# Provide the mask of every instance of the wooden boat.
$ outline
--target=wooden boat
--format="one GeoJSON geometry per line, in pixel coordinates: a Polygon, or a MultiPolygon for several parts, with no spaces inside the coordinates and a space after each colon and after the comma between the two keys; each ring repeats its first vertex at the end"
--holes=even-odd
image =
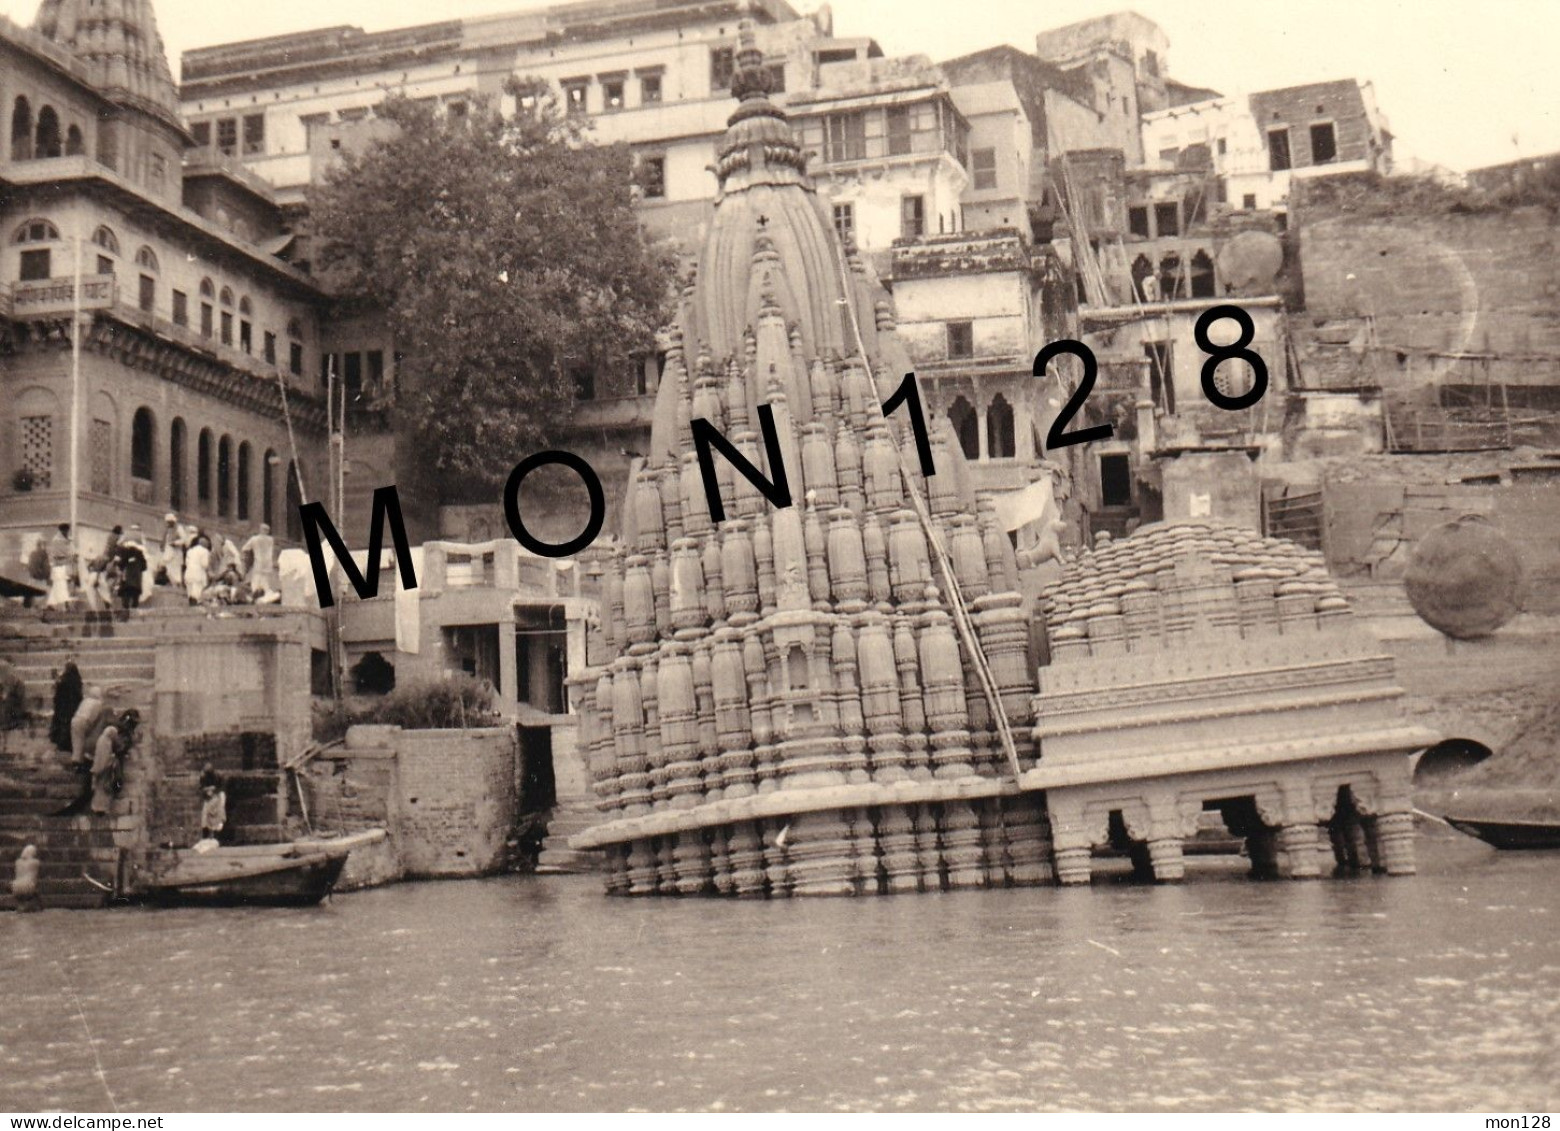
{"type": "Polygon", "coordinates": [[[1443,820],[1459,831],[1482,840],[1498,849],[1508,850],[1549,849],[1560,848],[1560,822],[1496,821],[1446,815],[1443,820]]]}
{"type": "Polygon", "coordinates": [[[134,871],[127,886],[130,898],[167,905],[256,906],[295,906],[316,904],[330,894],[341,875],[353,848],[385,837],[382,829],[336,840],[313,840],[271,845],[219,847],[203,853],[192,849],[163,849],[150,854],[144,865],[134,871]]]}

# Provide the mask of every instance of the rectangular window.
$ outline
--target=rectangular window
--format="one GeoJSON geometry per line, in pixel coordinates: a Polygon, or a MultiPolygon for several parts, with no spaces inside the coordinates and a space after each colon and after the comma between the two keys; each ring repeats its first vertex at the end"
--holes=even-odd
{"type": "Polygon", "coordinates": [[[200,329],[203,336],[209,339],[213,334],[213,319],[214,309],[210,303],[201,303],[201,320],[200,329]]]}
{"type": "Polygon", "coordinates": [[[175,290],[172,294],[172,310],[173,322],[179,326],[187,326],[188,322],[187,295],[183,292],[175,290]]]}
{"type": "Polygon", "coordinates": [[[319,383],[322,389],[328,387],[333,375],[336,371],[335,366],[334,355],[327,353],[322,353],[320,357],[320,364],[319,383]]]}
{"type": "Polygon", "coordinates": [[[197,148],[203,149],[211,147],[211,124],[208,120],[191,123],[190,129],[197,148]]]}
{"type": "Polygon", "coordinates": [[[910,239],[918,238],[925,234],[925,203],[923,195],[910,195],[902,197],[901,212],[901,238],[910,239]]]}
{"type": "Polygon", "coordinates": [[[658,74],[641,75],[640,81],[641,103],[646,105],[662,102],[662,76],[658,74]]]}
{"type": "Polygon", "coordinates": [[[731,46],[711,47],[710,62],[710,77],[712,92],[724,92],[730,89],[735,67],[734,50],[731,46]]]}
{"type": "Polygon", "coordinates": [[[238,147],[238,121],[234,118],[227,118],[216,121],[216,147],[223,156],[236,156],[238,147]]]}
{"type": "Polygon", "coordinates": [[[1148,214],[1148,208],[1144,206],[1128,206],[1128,224],[1130,234],[1143,238],[1150,238],[1150,230],[1148,214]]]}
{"type": "Polygon", "coordinates": [[[368,389],[372,392],[382,392],[384,381],[384,354],[382,350],[372,350],[365,353],[366,372],[366,381],[368,389]]]}
{"type": "Polygon", "coordinates": [[[972,322],[968,321],[947,322],[947,356],[951,359],[970,358],[974,354],[972,322]]]}
{"type": "Polygon", "coordinates": [[[239,327],[239,340],[240,348],[246,353],[252,353],[252,330],[251,323],[246,320],[240,320],[239,327]]]}
{"type": "Polygon", "coordinates": [[[1269,130],[1267,135],[1270,160],[1270,170],[1275,171],[1289,170],[1292,166],[1290,147],[1289,131],[1286,127],[1269,130]]]}
{"type": "Polygon", "coordinates": [[[640,165],[639,182],[645,199],[663,199],[666,195],[665,170],[665,158],[661,156],[648,156],[641,159],[640,165]]]}
{"type": "Polygon", "coordinates": [[[1100,454],[1101,503],[1107,507],[1126,507],[1131,505],[1131,485],[1130,460],[1127,454],[1100,454]]]}
{"type": "Polygon", "coordinates": [[[826,120],[825,141],[825,160],[831,162],[863,159],[866,155],[866,144],[865,115],[861,112],[829,115],[826,120]]]}
{"type": "Polygon", "coordinates": [[[997,188],[997,175],[996,152],[995,148],[985,147],[972,150],[972,165],[973,187],[978,190],[997,188]]]}
{"type": "Polygon", "coordinates": [[[271,365],[275,365],[276,361],[276,337],[274,333],[270,331],[266,331],[263,336],[263,357],[265,362],[271,365]]]}
{"type": "Polygon", "coordinates": [[[231,346],[233,342],[233,315],[227,311],[222,311],[220,317],[220,326],[221,330],[220,337],[221,343],[225,346],[231,346]]]}
{"type": "Polygon", "coordinates": [[[296,376],[301,376],[303,371],[303,347],[301,343],[294,341],[289,345],[289,371],[296,376]]]}
{"type": "Polygon", "coordinates": [[[590,368],[576,368],[571,373],[575,399],[579,401],[594,400],[596,395],[594,373],[590,368]]]}
{"type": "Polygon", "coordinates": [[[886,109],[887,154],[891,156],[906,155],[910,153],[912,148],[910,109],[905,106],[891,106],[886,109]]]}
{"type": "Polygon", "coordinates": [[[562,87],[566,112],[572,115],[584,115],[587,111],[587,104],[588,80],[576,80],[563,82],[562,87]]]}
{"type": "Polygon", "coordinates": [[[620,76],[609,78],[603,78],[601,82],[603,95],[603,109],[607,112],[617,111],[626,107],[625,90],[626,80],[620,76]]]}
{"type": "Polygon", "coordinates": [[[1175,414],[1175,405],[1172,358],[1172,344],[1168,341],[1151,341],[1144,344],[1143,350],[1148,363],[1151,398],[1155,406],[1170,414],[1175,414]]]}
{"type": "Polygon", "coordinates": [[[146,312],[150,312],[154,309],[156,281],[154,277],[144,274],[139,276],[138,285],[138,301],[139,309],[146,312]]]}
{"type": "Polygon", "coordinates": [[[20,280],[24,282],[46,280],[51,277],[51,249],[46,249],[23,250],[20,257],[20,280]]]}
{"type": "Polygon", "coordinates": [[[363,388],[362,354],[358,352],[350,352],[343,355],[343,381],[348,399],[355,401],[361,399],[363,388]]]}
{"type": "Polygon", "coordinates": [[[114,263],[110,257],[100,255],[96,257],[96,275],[107,275],[111,276],[115,274],[114,263]]]}
{"type": "Polygon", "coordinates": [[[1255,210],[1257,207],[1257,199],[1256,194],[1248,193],[1243,195],[1242,206],[1244,210],[1255,210]]]}
{"type": "Polygon", "coordinates": [[[263,114],[253,114],[243,117],[243,152],[245,156],[263,154],[265,150],[265,119],[263,114]]]}
{"type": "Polygon", "coordinates": [[[833,205],[832,211],[834,228],[841,243],[847,248],[854,247],[855,238],[854,231],[854,208],[852,203],[841,203],[833,205]]]}
{"type": "Polygon", "coordinates": [[[47,415],[24,416],[19,420],[21,441],[21,466],[32,476],[34,488],[46,490],[50,488],[52,477],[52,417],[47,415]]]}
{"type": "Polygon", "coordinates": [[[763,68],[768,80],[768,88],[771,93],[784,93],[786,89],[785,67],[783,62],[768,63],[763,68]]]}
{"type": "Polygon", "coordinates": [[[1312,164],[1323,164],[1335,162],[1337,158],[1337,145],[1334,123],[1316,123],[1309,127],[1312,164]]]}
{"type": "Polygon", "coordinates": [[[1178,205],[1174,202],[1162,202],[1154,204],[1154,214],[1157,236],[1161,238],[1180,234],[1179,213],[1178,205]]]}

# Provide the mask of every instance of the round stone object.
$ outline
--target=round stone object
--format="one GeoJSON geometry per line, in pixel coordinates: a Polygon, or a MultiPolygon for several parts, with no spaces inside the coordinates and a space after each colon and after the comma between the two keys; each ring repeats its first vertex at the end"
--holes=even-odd
{"type": "Polygon", "coordinates": [[[1432,529],[1415,545],[1405,573],[1405,588],[1413,608],[1426,623],[1455,639],[1473,639],[1491,635],[1520,610],[1522,569],[1512,542],[1481,515],[1467,515],[1432,529]]]}

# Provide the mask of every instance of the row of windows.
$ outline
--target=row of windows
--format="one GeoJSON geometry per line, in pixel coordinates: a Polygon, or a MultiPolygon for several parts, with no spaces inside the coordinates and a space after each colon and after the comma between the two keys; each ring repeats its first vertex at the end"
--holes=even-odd
{"type": "MultiPolygon", "coordinates": [[[[247,441],[236,444],[230,435],[215,436],[211,429],[201,429],[196,442],[193,498],[189,495],[188,428],[182,418],[174,418],[168,432],[166,499],[169,508],[183,511],[193,504],[198,513],[245,522],[255,519],[275,526],[278,476],[284,474],[276,450],[267,448],[257,468],[254,447],[247,441]]],[[[137,503],[152,504],[155,496],[158,458],[157,424],[152,409],[142,405],[132,416],[130,461],[131,495],[137,503]]],[[[46,414],[23,416],[19,421],[22,444],[22,467],[31,474],[35,488],[48,490],[52,485],[54,417],[46,414]]],[[[100,495],[113,495],[113,425],[109,420],[94,419],[91,423],[89,490],[100,495]]],[[[301,537],[296,513],[300,502],[295,464],[289,463],[285,471],[286,535],[295,540],[301,537]]]]}
{"type": "MultiPolygon", "coordinates": [[[[1313,123],[1308,128],[1311,164],[1318,165],[1337,162],[1338,152],[1335,125],[1331,122],[1313,123]]],[[[1271,171],[1282,171],[1293,168],[1293,155],[1291,149],[1290,127],[1271,127],[1267,132],[1270,167],[1271,171]]]]}
{"type": "MultiPolygon", "coordinates": [[[[199,331],[206,338],[218,337],[223,345],[254,353],[253,303],[248,295],[236,296],[231,287],[224,285],[219,290],[208,276],[199,283],[199,331]]],[[[157,279],[161,267],[154,251],[145,244],[135,252],[134,263],[139,268],[137,302],[140,310],[151,313],[156,305],[157,279]]],[[[21,252],[20,281],[39,281],[53,278],[52,248],[26,248],[21,252]]],[[[107,254],[98,254],[94,272],[99,275],[115,275],[113,256],[121,255],[119,240],[111,228],[99,225],[91,237],[92,244],[107,254]]],[[[34,218],[23,223],[13,232],[12,242],[19,245],[60,242],[58,227],[48,220],[34,218]]],[[[295,375],[303,375],[303,328],[300,319],[294,318],[287,323],[286,334],[289,339],[288,369],[295,375]]],[[[188,326],[190,322],[188,294],[175,288],[171,292],[171,318],[175,325],[188,326]]],[[[261,337],[261,355],[267,364],[277,365],[277,335],[267,329],[261,337]]]]}
{"type": "Polygon", "coordinates": [[[13,161],[59,157],[63,155],[76,155],[84,153],[84,140],[81,130],[73,124],[63,131],[58,114],[52,106],[44,105],[39,109],[35,121],[30,102],[25,96],[18,96],[12,107],[10,155],[13,161]]]}
{"type": "Polygon", "coordinates": [[[263,114],[252,114],[239,117],[228,117],[190,122],[190,130],[198,148],[205,149],[214,147],[220,154],[230,157],[259,155],[265,153],[265,118],[263,114]]]}
{"type": "Polygon", "coordinates": [[[979,411],[963,395],[957,396],[947,410],[947,416],[965,457],[969,460],[1014,458],[1016,453],[1014,409],[1000,392],[992,400],[985,412],[985,452],[981,450],[981,424],[979,411]]]}

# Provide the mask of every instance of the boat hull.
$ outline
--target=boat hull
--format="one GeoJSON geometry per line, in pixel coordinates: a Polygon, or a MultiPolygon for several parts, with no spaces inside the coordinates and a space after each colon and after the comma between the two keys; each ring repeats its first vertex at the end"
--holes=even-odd
{"type": "Polygon", "coordinates": [[[134,895],[144,901],[166,906],[303,906],[317,904],[331,893],[345,866],[348,853],[318,853],[288,857],[204,860],[193,865],[183,862],[168,871],[138,880],[134,895]]]}
{"type": "Polygon", "coordinates": [[[1560,823],[1509,821],[1494,821],[1479,819],[1445,816],[1447,823],[1461,832],[1484,841],[1501,850],[1528,850],[1560,848],[1560,823]]]}

